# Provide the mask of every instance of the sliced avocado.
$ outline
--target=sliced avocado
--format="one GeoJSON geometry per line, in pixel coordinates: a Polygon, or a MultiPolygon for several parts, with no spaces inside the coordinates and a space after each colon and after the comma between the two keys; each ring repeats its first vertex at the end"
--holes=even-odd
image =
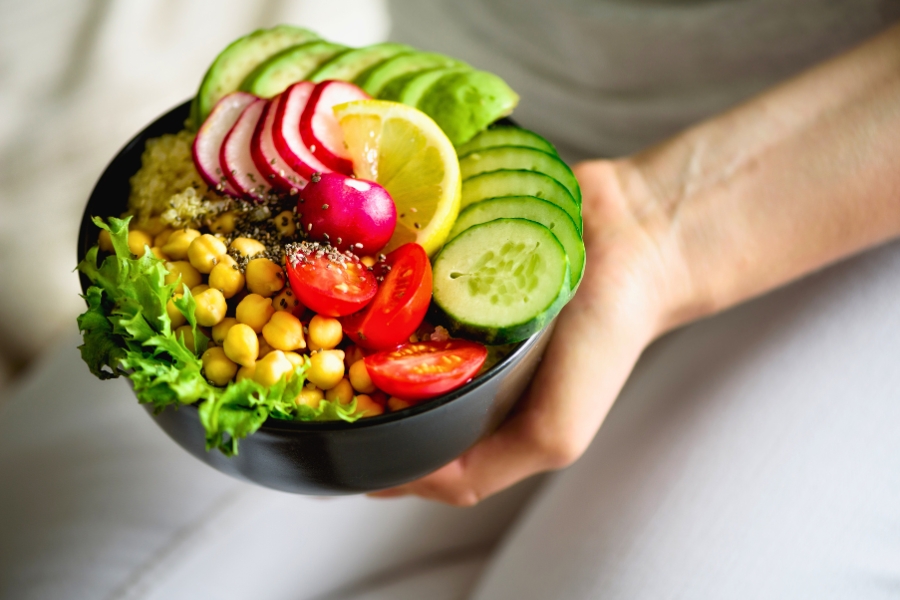
{"type": "Polygon", "coordinates": [[[466,66],[461,61],[436,53],[413,52],[399,54],[377,65],[360,75],[355,82],[373,97],[378,97],[383,88],[393,79],[411,73],[433,68],[466,66]]]}
{"type": "Polygon", "coordinates": [[[424,72],[412,74],[412,77],[407,81],[400,91],[396,101],[412,106],[416,106],[424,93],[437,81],[445,75],[452,73],[460,73],[466,71],[470,71],[471,67],[453,67],[434,69],[424,72]]]}
{"type": "Polygon", "coordinates": [[[217,101],[227,94],[237,90],[240,84],[250,72],[269,57],[288,47],[318,39],[316,34],[306,29],[285,25],[280,25],[269,29],[260,29],[236,40],[226,47],[215,59],[205,74],[191,107],[191,122],[195,128],[201,125],[217,101]]]}
{"type": "Polygon", "coordinates": [[[443,130],[454,145],[459,145],[467,142],[493,122],[511,113],[518,102],[519,96],[499,77],[486,71],[466,71],[466,72],[446,74],[431,85],[422,96],[417,105],[418,108],[433,118],[443,130]]]}
{"type": "Polygon", "coordinates": [[[415,51],[412,47],[402,44],[385,42],[351,50],[332,59],[323,64],[309,77],[309,81],[318,82],[329,80],[352,81],[366,70],[398,54],[415,51]]]}
{"type": "Polygon", "coordinates": [[[257,66],[242,82],[240,88],[262,98],[270,98],[282,92],[293,83],[304,80],[320,66],[327,61],[348,50],[346,46],[323,41],[312,41],[284,49],[257,66]]]}

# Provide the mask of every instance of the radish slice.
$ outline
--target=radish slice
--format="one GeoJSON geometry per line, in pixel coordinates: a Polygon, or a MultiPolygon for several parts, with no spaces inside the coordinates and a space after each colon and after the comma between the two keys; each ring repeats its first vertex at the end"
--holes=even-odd
{"type": "Polygon", "coordinates": [[[206,183],[212,188],[236,197],[241,195],[226,179],[220,165],[220,151],[225,138],[246,107],[256,99],[254,95],[243,92],[235,92],[225,96],[218,101],[199,130],[192,145],[192,152],[194,163],[199,173],[206,183]]]}
{"type": "Polygon", "coordinates": [[[314,173],[331,172],[331,169],[318,160],[304,143],[300,135],[299,124],[302,113],[315,86],[312,82],[304,81],[293,84],[282,93],[282,99],[276,112],[275,122],[273,126],[273,138],[277,151],[288,165],[296,172],[306,180],[310,180],[314,173]]]}
{"type": "Polygon", "coordinates": [[[254,132],[250,148],[252,158],[257,167],[267,181],[280,191],[289,192],[302,189],[308,181],[291,168],[278,153],[274,143],[272,132],[278,106],[283,96],[279,94],[268,102],[254,132]]]}
{"type": "Polygon", "coordinates": [[[225,138],[220,151],[220,164],[229,183],[244,197],[259,201],[263,200],[270,191],[270,187],[254,163],[250,151],[250,143],[254,132],[267,102],[263,99],[256,99],[245,108],[225,138]]]}
{"type": "Polygon", "coordinates": [[[330,80],[317,84],[308,101],[300,119],[300,133],[303,140],[315,156],[324,164],[334,170],[352,176],[353,166],[344,143],[343,133],[332,109],[336,105],[358,100],[370,99],[369,95],[359,87],[349,82],[330,80]]]}

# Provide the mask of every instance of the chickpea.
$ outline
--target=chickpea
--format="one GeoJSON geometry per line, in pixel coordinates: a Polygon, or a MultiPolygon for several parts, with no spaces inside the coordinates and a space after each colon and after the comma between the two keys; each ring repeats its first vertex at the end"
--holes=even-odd
{"type": "Polygon", "coordinates": [[[164,261],[170,261],[169,257],[162,252],[161,248],[157,246],[153,246],[151,249],[151,253],[157,258],[164,261]]]}
{"type": "Polygon", "coordinates": [[[349,380],[353,388],[359,392],[365,394],[371,394],[377,390],[373,383],[363,360],[359,360],[352,364],[349,370],[349,380]]]}
{"type": "Polygon", "coordinates": [[[262,335],[258,335],[259,351],[258,360],[265,356],[271,352],[275,349],[270,345],[268,343],[262,335]]]}
{"type": "Polygon", "coordinates": [[[367,255],[360,258],[360,262],[366,267],[370,268],[374,266],[377,262],[375,258],[367,255]]]}
{"type": "Polygon", "coordinates": [[[170,236],[174,231],[174,230],[170,228],[166,228],[154,236],[153,245],[160,248],[166,244],[170,236]]]}
{"type": "Polygon", "coordinates": [[[234,296],[244,288],[245,280],[244,274],[238,269],[236,261],[228,255],[224,255],[209,273],[209,286],[220,290],[226,298],[230,298],[234,296]]]}
{"type": "Polygon", "coordinates": [[[327,400],[332,402],[337,401],[341,404],[349,404],[352,400],[354,396],[354,392],[352,386],[347,378],[342,378],[335,386],[327,390],[325,397],[327,400]]]}
{"type": "Polygon", "coordinates": [[[253,379],[254,373],[255,373],[256,363],[252,365],[240,367],[235,378],[235,382],[239,382],[245,379],[253,379]]]}
{"type": "Polygon", "coordinates": [[[270,259],[266,258],[256,258],[249,262],[245,270],[245,274],[247,287],[251,292],[266,297],[272,296],[284,287],[284,273],[282,268],[270,259]]]}
{"type": "Polygon", "coordinates": [[[285,357],[290,361],[295,368],[303,365],[306,361],[303,356],[295,352],[284,352],[285,357]]]}
{"type": "Polygon", "coordinates": [[[315,315],[311,320],[308,327],[310,343],[311,347],[318,349],[333,349],[340,343],[343,337],[343,333],[340,321],[334,318],[315,315]]]}
{"type": "Polygon", "coordinates": [[[246,296],[236,307],[236,317],[239,322],[249,326],[257,333],[261,333],[264,326],[275,312],[270,299],[251,293],[246,296]]]}
{"type": "Polygon", "coordinates": [[[224,243],[212,235],[208,234],[203,234],[192,241],[188,249],[188,257],[191,264],[200,272],[205,274],[209,274],[213,268],[228,251],[224,243]]]}
{"type": "Polygon", "coordinates": [[[250,327],[241,323],[232,326],[227,333],[223,345],[226,356],[237,364],[247,367],[255,364],[259,353],[259,347],[257,335],[250,327]]]}
{"type": "Polygon", "coordinates": [[[304,337],[302,324],[295,316],[288,312],[282,311],[278,311],[273,314],[266,325],[262,328],[262,333],[266,341],[274,348],[285,351],[289,351],[306,348],[306,343],[304,337]]]}
{"type": "Polygon", "coordinates": [[[317,409],[320,403],[324,399],[324,394],[322,390],[313,386],[311,387],[305,387],[303,389],[295,400],[295,404],[309,406],[310,408],[317,409]]]}
{"type": "Polygon", "coordinates": [[[358,361],[360,361],[364,358],[364,354],[361,348],[354,344],[352,344],[347,347],[344,360],[345,362],[345,367],[349,370],[352,365],[358,361]]]}
{"type": "Polygon", "coordinates": [[[363,394],[356,396],[357,405],[356,409],[356,413],[361,415],[363,417],[371,417],[380,415],[384,413],[384,407],[375,401],[370,396],[363,394]]]}
{"type": "Polygon", "coordinates": [[[253,379],[258,383],[265,386],[272,386],[279,382],[282,378],[293,373],[294,367],[289,360],[285,357],[283,352],[279,350],[274,350],[262,358],[257,361],[253,379]]]}
{"type": "Polygon", "coordinates": [[[200,292],[195,298],[196,306],[195,313],[198,324],[205,327],[211,327],[216,325],[222,321],[225,317],[227,309],[227,304],[222,292],[214,288],[210,288],[200,292]]]}
{"type": "Polygon", "coordinates": [[[174,300],[182,297],[182,294],[176,294],[171,298],[169,299],[166,305],[166,311],[170,319],[172,328],[175,329],[186,323],[186,318],[174,304],[174,300]]]}
{"type": "Polygon", "coordinates": [[[241,256],[249,258],[265,252],[265,246],[260,242],[251,238],[240,237],[233,240],[230,245],[229,248],[237,251],[241,256]]]}
{"type": "Polygon", "coordinates": [[[281,292],[276,295],[273,299],[273,306],[276,311],[287,311],[298,317],[300,317],[305,310],[305,308],[299,301],[293,293],[290,287],[284,287],[281,292]]]}
{"type": "Polygon", "coordinates": [[[206,290],[210,289],[210,286],[206,284],[200,284],[190,289],[191,295],[195,297],[206,290]]]}
{"type": "Polygon", "coordinates": [[[310,365],[307,375],[309,381],[324,390],[328,390],[335,386],[343,379],[344,373],[344,368],[343,359],[336,351],[328,350],[322,350],[311,355],[310,360],[310,365]]]}
{"type": "Polygon", "coordinates": [[[112,253],[114,249],[111,238],[111,234],[106,229],[101,229],[98,239],[98,244],[101,251],[112,253]]]}
{"type": "Polygon", "coordinates": [[[232,326],[238,323],[237,319],[232,317],[226,317],[217,324],[212,327],[212,338],[215,343],[220,345],[224,343],[225,337],[232,326]]]}
{"type": "Polygon", "coordinates": [[[171,233],[162,249],[165,254],[176,260],[184,260],[188,255],[188,250],[194,239],[200,237],[200,232],[194,229],[186,228],[185,229],[177,230],[171,233]]]}
{"type": "Polygon", "coordinates": [[[203,365],[203,372],[207,379],[217,386],[226,386],[234,377],[238,370],[238,366],[226,356],[224,350],[219,347],[210,347],[204,353],[201,358],[203,365]]]}
{"type": "Polygon", "coordinates": [[[236,224],[236,214],[232,211],[228,211],[220,214],[211,222],[209,227],[211,231],[215,233],[228,234],[232,233],[234,231],[236,224]]]}
{"type": "Polygon", "coordinates": [[[146,232],[139,230],[131,230],[128,235],[128,245],[132,254],[139,257],[144,255],[145,251],[145,246],[153,246],[153,238],[146,232]]]}
{"type": "Polygon", "coordinates": [[[276,229],[282,237],[292,237],[296,231],[296,226],[293,212],[289,210],[284,210],[273,218],[273,221],[276,229]]]}
{"type": "Polygon", "coordinates": [[[190,325],[183,325],[175,329],[174,334],[176,339],[183,338],[184,345],[192,352],[196,353],[195,344],[195,340],[192,328],[190,325]]]}
{"type": "Polygon", "coordinates": [[[169,272],[165,277],[165,282],[167,285],[176,283],[180,279],[181,283],[185,285],[190,289],[202,284],[202,278],[200,273],[187,261],[178,260],[166,263],[166,268],[169,272]]]}
{"type": "Polygon", "coordinates": [[[388,399],[387,404],[390,411],[394,412],[399,411],[412,406],[412,403],[393,396],[388,399]]]}
{"type": "Polygon", "coordinates": [[[167,228],[166,224],[161,219],[159,216],[154,216],[147,219],[145,223],[142,225],[141,229],[146,232],[152,237],[157,235],[167,228]]]}

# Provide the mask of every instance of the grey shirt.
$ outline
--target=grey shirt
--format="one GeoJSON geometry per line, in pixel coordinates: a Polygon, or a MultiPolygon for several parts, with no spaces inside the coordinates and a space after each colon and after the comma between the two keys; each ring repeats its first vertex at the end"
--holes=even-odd
{"type": "Polygon", "coordinates": [[[390,0],[394,38],[424,48],[445,52],[503,76],[522,96],[515,118],[554,141],[569,159],[628,154],[738,102],[877,33],[900,16],[899,0],[390,0]]]}

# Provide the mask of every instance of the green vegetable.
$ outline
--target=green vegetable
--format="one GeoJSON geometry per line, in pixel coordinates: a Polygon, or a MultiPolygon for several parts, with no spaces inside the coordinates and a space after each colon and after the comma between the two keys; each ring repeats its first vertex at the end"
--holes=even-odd
{"type": "Polygon", "coordinates": [[[110,232],[115,253],[97,264],[99,248],[94,246],[77,268],[94,283],[86,291],[87,310],[77,318],[85,342],[79,347],[83,359],[95,375],[103,379],[125,375],[132,381],[138,401],[153,404],[155,412],[185,404],[199,403],[200,420],[206,432],[206,450],[217,448],[230,457],[238,452],[238,440],[252,434],[269,418],[308,421],[336,420],[355,421],[356,402],[346,405],[322,400],[317,409],[293,404],[305,381],[306,365],[297,366],[293,377],[268,388],[248,379],[220,388],[212,385],[203,377],[200,357],[209,341],[197,327],[194,299],[185,285],[182,297],[173,301],[193,329],[196,353],[188,349],[181,337],[176,338],[165,306],[179,284],[165,284],[167,271],[163,262],[148,252],[138,259],[131,256],[127,242],[129,219],[110,218],[108,224],[97,218],[93,219],[97,226],[110,232]]]}

